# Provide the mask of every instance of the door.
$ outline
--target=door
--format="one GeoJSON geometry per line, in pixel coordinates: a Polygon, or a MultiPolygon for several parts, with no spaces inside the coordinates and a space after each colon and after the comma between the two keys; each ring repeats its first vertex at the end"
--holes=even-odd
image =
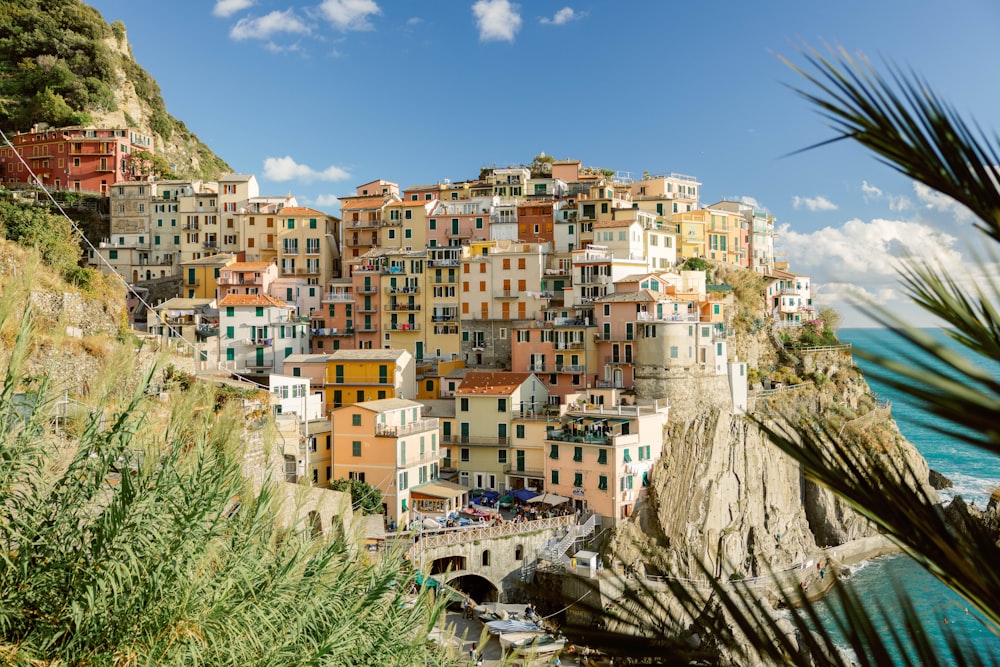
{"type": "Polygon", "coordinates": [[[256,351],[256,367],[264,367],[264,349],[259,347],[256,351]]]}
{"type": "Polygon", "coordinates": [[[470,424],[467,422],[461,422],[461,441],[467,444],[470,433],[470,424]]]}
{"type": "Polygon", "coordinates": [[[525,470],[525,450],[516,450],[516,471],[521,472],[525,470]]]}
{"type": "Polygon", "coordinates": [[[452,426],[451,422],[446,421],[442,423],[442,437],[444,442],[451,442],[451,426],[452,426]]]}
{"type": "Polygon", "coordinates": [[[417,341],[415,344],[415,356],[416,360],[423,360],[424,343],[421,341],[417,341]]]}

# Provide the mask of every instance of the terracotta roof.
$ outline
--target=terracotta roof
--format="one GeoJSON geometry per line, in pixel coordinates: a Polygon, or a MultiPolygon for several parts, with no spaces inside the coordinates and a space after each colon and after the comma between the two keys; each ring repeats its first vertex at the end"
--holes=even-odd
{"type": "Polygon", "coordinates": [[[307,207],[283,207],[281,210],[279,215],[283,216],[312,215],[316,215],[329,217],[326,213],[307,207]]]}
{"type": "Polygon", "coordinates": [[[223,268],[222,271],[257,271],[266,269],[274,263],[271,262],[236,262],[223,268]]]}
{"type": "Polygon", "coordinates": [[[626,227],[636,223],[634,219],[628,220],[616,220],[600,221],[593,224],[592,227],[596,229],[599,228],[607,228],[626,227]]]}
{"type": "Polygon", "coordinates": [[[499,372],[469,372],[456,390],[456,395],[510,395],[528,379],[532,377],[533,373],[499,372]]]}
{"type": "Polygon", "coordinates": [[[234,306],[232,307],[245,306],[269,306],[283,308],[290,308],[292,307],[283,302],[270,296],[261,294],[253,295],[227,294],[218,304],[220,308],[234,306]]]}

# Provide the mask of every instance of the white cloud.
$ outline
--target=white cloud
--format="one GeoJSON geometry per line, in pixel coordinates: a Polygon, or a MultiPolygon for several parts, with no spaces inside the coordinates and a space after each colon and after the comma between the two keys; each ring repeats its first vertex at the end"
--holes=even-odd
{"type": "Polygon", "coordinates": [[[269,42],[265,44],[265,49],[272,53],[290,53],[302,51],[301,46],[298,44],[280,45],[273,42],[269,42]]]}
{"type": "Polygon", "coordinates": [[[297,180],[309,182],[314,181],[337,181],[346,180],[351,177],[348,172],[338,166],[330,166],[320,172],[307,165],[297,163],[290,155],[283,157],[269,157],[264,160],[264,177],[276,181],[284,181],[297,180]]]}
{"type": "Polygon", "coordinates": [[[330,194],[320,194],[314,201],[314,205],[327,208],[332,208],[340,206],[340,200],[336,195],[330,194]]]}
{"type": "Polygon", "coordinates": [[[423,19],[419,17],[412,17],[406,20],[406,26],[415,26],[421,24],[423,21],[423,19]]]}
{"type": "Polygon", "coordinates": [[[567,6],[557,11],[553,18],[543,17],[538,21],[544,25],[563,25],[569,22],[583,18],[584,14],[583,13],[577,14],[572,8],[567,6]]]}
{"type": "Polygon", "coordinates": [[[230,16],[237,12],[247,9],[255,4],[255,0],[217,0],[213,9],[212,13],[216,16],[225,18],[230,16]]]}
{"type": "Polygon", "coordinates": [[[504,41],[513,42],[515,35],[521,26],[522,20],[519,11],[519,6],[506,0],[479,0],[471,7],[476,18],[481,41],[504,41]]]}
{"type": "Polygon", "coordinates": [[[926,212],[944,214],[946,218],[961,222],[969,222],[975,219],[974,214],[964,205],[948,196],[930,188],[922,183],[914,181],[913,185],[915,195],[926,212]]]}
{"type": "Polygon", "coordinates": [[[253,18],[243,18],[234,25],[230,32],[230,37],[238,41],[248,39],[268,39],[278,33],[304,34],[310,31],[309,27],[293,13],[292,9],[284,11],[274,11],[264,16],[253,18]]]}
{"type": "Polygon", "coordinates": [[[811,211],[828,211],[837,210],[838,206],[825,197],[819,196],[813,198],[793,196],[793,208],[798,209],[805,208],[811,211]]]}
{"type": "Polygon", "coordinates": [[[912,203],[910,199],[903,195],[897,195],[887,194],[880,188],[863,180],[861,187],[862,194],[865,202],[869,203],[873,201],[884,199],[887,201],[890,210],[898,212],[907,210],[912,208],[912,203]]]}
{"type": "Polygon", "coordinates": [[[374,26],[369,20],[370,16],[381,15],[381,9],[374,0],[323,0],[319,6],[320,14],[337,29],[342,31],[359,30],[372,30],[374,26]]]}
{"type": "Polygon", "coordinates": [[[905,265],[907,253],[922,264],[932,263],[941,267],[965,286],[970,286],[983,279],[969,276],[966,269],[974,263],[959,249],[963,243],[956,237],[921,221],[880,219],[876,218],[868,222],[858,219],[848,220],[838,227],[828,227],[807,233],[794,232],[788,225],[781,225],[777,251],[786,254],[792,272],[810,276],[814,292],[814,303],[820,306],[832,306],[841,313],[845,326],[863,326],[872,324],[858,307],[867,304],[878,304],[917,326],[937,326],[941,325],[912,303],[901,287],[898,269],[905,265]]]}
{"type": "Polygon", "coordinates": [[[744,204],[751,206],[756,209],[763,210],[769,210],[754,197],[750,196],[740,196],[739,201],[744,204]]]}

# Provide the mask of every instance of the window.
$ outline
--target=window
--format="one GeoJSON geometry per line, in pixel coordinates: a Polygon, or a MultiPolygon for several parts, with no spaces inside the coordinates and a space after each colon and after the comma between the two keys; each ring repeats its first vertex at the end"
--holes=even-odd
{"type": "Polygon", "coordinates": [[[608,477],[605,475],[600,475],[599,477],[598,490],[606,491],[608,487],[608,477]]]}
{"type": "Polygon", "coordinates": [[[574,447],[574,451],[573,462],[582,462],[583,458],[583,448],[578,446],[574,447]]]}
{"type": "Polygon", "coordinates": [[[559,484],[559,471],[557,470],[553,470],[552,469],[550,478],[551,480],[551,484],[555,485],[559,484]]]}
{"type": "Polygon", "coordinates": [[[498,412],[506,412],[506,399],[502,398],[501,397],[498,401],[497,408],[498,412]]]}
{"type": "Polygon", "coordinates": [[[583,486],[583,473],[579,472],[574,474],[574,481],[573,485],[578,488],[583,486]]]}
{"type": "Polygon", "coordinates": [[[470,462],[470,448],[460,448],[460,461],[465,462],[470,462]]]}
{"type": "Polygon", "coordinates": [[[460,398],[460,411],[465,412],[469,411],[469,398],[460,398]]]}
{"type": "Polygon", "coordinates": [[[559,446],[555,444],[552,444],[550,450],[550,459],[559,459],[559,446]]]}
{"type": "Polygon", "coordinates": [[[598,464],[602,464],[607,465],[607,449],[600,449],[598,452],[598,464]]]}
{"type": "Polygon", "coordinates": [[[517,424],[516,427],[516,437],[519,439],[525,439],[525,426],[522,424],[517,424]]]}
{"type": "Polygon", "coordinates": [[[352,456],[356,457],[360,457],[362,455],[361,450],[362,452],[362,445],[361,441],[356,440],[352,442],[352,456]]]}
{"type": "Polygon", "coordinates": [[[486,549],[482,554],[481,560],[482,566],[490,566],[490,552],[486,549]]]}
{"type": "Polygon", "coordinates": [[[361,426],[362,422],[362,416],[359,414],[353,414],[352,417],[352,426],[361,426]]]}
{"type": "Polygon", "coordinates": [[[632,459],[631,460],[629,449],[624,449],[623,452],[623,459],[625,463],[629,463],[632,459]]]}
{"type": "Polygon", "coordinates": [[[497,460],[498,464],[507,464],[507,449],[498,449],[498,455],[497,460]]]}
{"type": "Polygon", "coordinates": [[[523,546],[521,545],[515,545],[515,549],[514,556],[515,560],[519,561],[523,560],[524,555],[523,546]]]}

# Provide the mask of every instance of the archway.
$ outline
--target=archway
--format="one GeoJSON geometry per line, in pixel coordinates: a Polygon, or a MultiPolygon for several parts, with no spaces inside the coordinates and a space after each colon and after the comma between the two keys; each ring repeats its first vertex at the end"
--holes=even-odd
{"type": "Polygon", "coordinates": [[[465,574],[447,582],[448,586],[461,591],[471,596],[476,603],[493,602],[499,601],[500,597],[499,591],[495,585],[487,579],[479,575],[471,574],[465,574]]]}

